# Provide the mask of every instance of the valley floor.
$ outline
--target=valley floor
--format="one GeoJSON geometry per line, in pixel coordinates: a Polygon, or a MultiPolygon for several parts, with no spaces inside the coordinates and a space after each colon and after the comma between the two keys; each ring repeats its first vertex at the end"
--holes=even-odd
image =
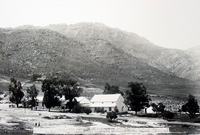
{"type": "MultiPolygon", "coordinates": [[[[93,113],[87,115],[82,113],[80,114],[69,113],[52,110],[52,113],[45,110],[40,110],[34,111],[29,109],[21,108],[0,108],[0,134],[170,134],[170,127],[175,124],[180,125],[187,125],[195,127],[200,127],[200,124],[196,124],[176,122],[169,122],[165,120],[157,118],[150,118],[127,115],[122,116],[118,116],[117,121],[115,122],[108,122],[105,114],[93,113]]],[[[200,132],[200,128],[196,128],[190,133],[196,133],[200,132]]],[[[181,130],[180,131],[174,130],[178,134],[181,130]]],[[[187,133],[188,129],[187,131],[179,134],[187,133]]]]}

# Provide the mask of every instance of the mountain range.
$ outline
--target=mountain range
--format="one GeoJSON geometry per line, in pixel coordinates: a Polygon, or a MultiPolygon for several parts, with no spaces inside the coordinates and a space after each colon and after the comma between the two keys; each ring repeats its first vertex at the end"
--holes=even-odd
{"type": "Polygon", "coordinates": [[[152,43],[146,39],[134,33],[127,32],[116,28],[112,28],[100,23],[79,23],[70,25],[62,24],[55,24],[44,27],[37,27],[29,25],[17,27],[18,28],[0,28],[0,73],[10,76],[17,77],[27,78],[32,74],[37,74],[46,75],[53,72],[61,72],[72,75],[84,85],[89,87],[91,85],[103,88],[107,82],[108,83],[119,86],[123,89],[126,89],[128,81],[136,81],[144,83],[150,93],[155,93],[163,95],[183,96],[187,96],[188,93],[198,94],[200,75],[200,53],[198,52],[199,46],[185,50],[163,48],[152,43]]]}

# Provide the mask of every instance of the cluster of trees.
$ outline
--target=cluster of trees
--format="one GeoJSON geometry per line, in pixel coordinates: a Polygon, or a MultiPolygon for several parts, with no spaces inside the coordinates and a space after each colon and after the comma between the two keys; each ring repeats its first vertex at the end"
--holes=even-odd
{"type": "Polygon", "coordinates": [[[25,104],[25,106],[29,106],[30,105],[32,109],[36,104],[36,97],[38,96],[39,90],[36,89],[35,85],[33,85],[27,88],[26,93],[27,91],[27,95],[26,96],[22,90],[22,86],[21,82],[16,80],[17,79],[12,78],[10,79],[9,92],[9,100],[13,103],[17,105],[18,108],[19,104],[23,102],[28,104],[25,104]]]}
{"type": "MultiPolygon", "coordinates": [[[[50,112],[50,108],[56,106],[60,106],[60,100],[58,99],[62,98],[63,94],[65,97],[65,99],[69,101],[66,106],[68,107],[71,112],[73,108],[73,107],[78,104],[73,101],[74,97],[79,97],[82,91],[82,88],[80,88],[78,82],[72,79],[68,76],[51,76],[42,81],[42,92],[44,92],[43,103],[49,110],[50,112]]],[[[30,86],[32,87],[27,88],[26,93],[27,93],[25,98],[24,95],[25,95],[23,91],[22,92],[22,87],[21,82],[13,78],[11,78],[9,87],[10,99],[11,102],[16,104],[18,108],[18,105],[22,102],[24,96],[24,102],[25,103],[27,103],[32,109],[35,105],[36,107],[36,97],[38,96],[39,92],[40,91],[36,89],[35,85],[30,86]],[[27,101],[25,101],[25,100],[29,100],[27,101]]]]}
{"type": "Polygon", "coordinates": [[[114,94],[118,93],[122,95],[123,97],[124,93],[124,92],[120,90],[119,91],[119,87],[115,85],[110,86],[112,85],[109,84],[107,82],[104,88],[103,94],[114,94]]]}
{"type": "MultiPolygon", "coordinates": [[[[131,110],[136,112],[136,116],[138,111],[142,111],[141,110],[150,106],[149,101],[152,101],[146,92],[146,88],[143,84],[143,83],[134,82],[130,82],[129,81],[128,86],[131,89],[124,92],[126,93],[125,96],[125,103],[131,110]]],[[[182,111],[187,113],[191,118],[195,117],[195,114],[199,112],[199,106],[197,101],[194,96],[190,95],[189,95],[187,103],[182,106],[182,111]]],[[[165,110],[165,105],[162,103],[157,103],[159,104],[152,103],[151,106],[153,107],[153,111],[156,112],[156,116],[159,113],[161,113],[163,117],[168,118],[173,118],[174,116],[175,115],[171,112],[165,110]]],[[[118,86],[113,85],[111,86],[107,83],[105,86],[104,92],[102,93],[107,94],[114,94],[119,93],[123,95],[124,95],[124,93],[121,91],[120,91],[118,86]]],[[[109,116],[111,115],[110,113],[109,116]]]]}
{"type": "MultiPolygon", "coordinates": [[[[79,97],[82,92],[82,90],[77,82],[69,77],[70,76],[63,76],[59,75],[61,76],[51,76],[42,81],[42,92],[44,92],[43,103],[49,110],[50,112],[50,108],[56,106],[60,106],[60,101],[58,100],[64,96],[66,100],[70,101],[66,104],[66,106],[70,111],[79,112],[80,108],[78,104],[77,103],[73,101],[74,97],[79,97]]],[[[128,85],[129,91],[128,89],[125,93],[120,90],[118,86],[113,85],[109,85],[108,83],[105,85],[104,94],[115,94],[117,93],[122,94],[125,98],[125,103],[131,110],[136,112],[136,116],[138,111],[140,111],[145,108],[150,106],[149,101],[151,100],[146,92],[146,87],[142,84],[144,83],[133,82],[129,82],[128,85]]],[[[9,89],[10,97],[10,101],[18,106],[22,101],[23,96],[24,98],[24,92],[23,94],[21,82],[11,77],[10,82],[9,89]]],[[[199,113],[199,108],[198,103],[194,96],[190,95],[189,94],[188,102],[184,105],[182,107],[182,111],[187,112],[190,117],[193,118],[198,111],[199,113]]],[[[30,105],[32,109],[36,104],[36,98],[40,92],[36,89],[35,85],[31,85],[26,91],[27,95],[26,96],[28,105],[30,105]]],[[[166,106],[161,103],[157,103],[159,104],[152,103],[151,105],[156,113],[156,114],[159,112],[164,114],[165,113],[165,107],[166,106]]],[[[84,112],[83,110],[82,112],[91,113],[89,109],[87,107],[84,112]]],[[[110,113],[108,117],[112,116],[110,113]]],[[[36,79],[39,76],[35,76],[36,79]]]]}
{"type": "Polygon", "coordinates": [[[68,76],[53,76],[55,77],[50,77],[46,79],[42,82],[42,92],[44,92],[43,104],[50,110],[51,107],[57,106],[61,103],[59,103],[59,98],[63,98],[62,97],[64,94],[65,100],[69,101],[66,106],[67,107],[68,107],[71,112],[73,108],[73,107],[77,104],[73,101],[74,97],[79,97],[83,90],[82,89],[76,81],[72,79],[68,76]]]}

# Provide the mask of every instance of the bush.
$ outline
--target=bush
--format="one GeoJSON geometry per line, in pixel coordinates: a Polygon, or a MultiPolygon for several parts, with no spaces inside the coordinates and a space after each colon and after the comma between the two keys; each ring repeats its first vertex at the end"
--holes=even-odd
{"type": "Polygon", "coordinates": [[[82,108],[80,104],[78,104],[74,106],[72,111],[75,113],[81,113],[82,112],[82,108]]]}
{"type": "Polygon", "coordinates": [[[169,111],[165,111],[163,114],[163,117],[167,119],[173,119],[174,117],[174,113],[173,113],[169,111]]]}
{"type": "Polygon", "coordinates": [[[118,106],[115,106],[114,110],[117,114],[119,112],[118,108],[116,107],[118,106]]]}
{"type": "Polygon", "coordinates": [[[117,113],[112,111],[113,112],[108,112],[106,117],[111,120],[114,119],[118,118],[117,117],[117,113]]]}
{"type": "Polygon", "coordinates": [[[100,107],[99,106],[96,110],[97,113],[105,113],[104,109],[100,107]]]}
{"type": "Polygon", "coordinates": [[[83,110],[83,112],[87,114],[87,115],[91,113],[92,112],[91,108],[87,107],[86,106],[83,110]]]}

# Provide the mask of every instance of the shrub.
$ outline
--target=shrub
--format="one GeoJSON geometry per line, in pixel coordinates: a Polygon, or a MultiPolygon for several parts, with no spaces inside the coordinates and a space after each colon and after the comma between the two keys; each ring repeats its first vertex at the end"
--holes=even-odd
{"type": "Polygon", "coordinates": [[[106,118],[110,119],[110,120],[118,118],[117,117],[117,116],[116,112],[112,112],[114,111],[110,112],[107,112],[107,114],[106,118]]]}
{"type": "Polygon", "coordinates": [[[99,107],[96,109],[97,114],[98,113],[104,113],[105,112],[103,108],[99,107]]]}
{"type": "Polygon", "coordinates": [[[91,113],[92,112],[91,108],[87,107],[86,106],[83,110],[83,112],[87,114],[87,115],[91,113]]]}
{"type": "Polygon", "coordinates": [[[119,112],[118,108],[116,107],[118,106],[115,106],[114,110],[117,114],[119,112]]]}
{"type": "Polygon", "coordinates": [[[73,112],[76,113],[81,113],[82,112],[82,108],[80,104],[78,104],[73,107],[73,112]]]}
{"type": "Polygon", "coordinates": [[[174,117],[174,113],[173,113],[169,111],[165,111],[163,114],[163,117],[167,119],[173,119],[174,117]]]}

